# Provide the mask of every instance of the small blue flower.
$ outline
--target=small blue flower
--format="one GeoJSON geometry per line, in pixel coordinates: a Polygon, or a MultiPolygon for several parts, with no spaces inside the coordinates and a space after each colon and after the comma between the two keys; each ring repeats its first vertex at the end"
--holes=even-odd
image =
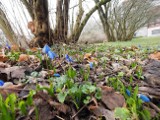
{"type": "Polygon", "coordinates": [[[126,94],[129,96],[131,96],[131,94],[130,90],[126,89],[126,94]]]}
{"type": "Polygon", "coordinates": [[[56,73],[52,76],[56,77],[60,77],[60,74],[56,73]]]}
{"type": "Polygon", "coordinates": [[[57,58],[57,54],[51,51],[48,51],[48,55],[51,60],[53,60],[56,56],[57,58]]]}
{"type": "Polygon", "coordinates": [[[7,42],[6,47],[9,51],[11,48],[11,47],[7,42]]]}
{"type": "Polygon", "coordinates": [[[144,102],[150,102],[150,100],[147,96],[142,94],[138,94],[138,97],[144,102]]]}
{"type": "Polygon", "coordinates": [[[93,62],[89,62],[89,65],[92,70],[93,68],[93,64],[94,66],[93,62]]]}
{"type": "Polygon", "coordinates": [[[47,44],[43,47],[42,52],[46,54],[51,50],[49,49],[51,49],[47,44]]]}
{"type": "Polygon", "coordinates": [[[3,86],[4,85],[4,81],[0,80],[0,86],[3,86]]]}
{"type": "Polygon", "coordinates": [[[65,56],[67,62],[73,62],[73,60],[67,53],[65,56]]]}

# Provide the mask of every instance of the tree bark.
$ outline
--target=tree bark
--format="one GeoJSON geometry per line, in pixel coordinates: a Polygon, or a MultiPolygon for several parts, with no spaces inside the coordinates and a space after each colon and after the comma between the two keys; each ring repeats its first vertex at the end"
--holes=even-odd
{"type": "Polygon", "coordinates": [[[30,47],[35,46],[43,47],[46,43],[48,44],[52,44],[52,42],[50,38],[50,28],[49,24],[48,11],[48,0],[32,0],[33,15],[34,17],[32,23],[31,21],[32,25],[32,30],[31,30],[35,37],[30,43],[30,47]]]}
{"type": "Polygon", "coordinates": [[[29,0],[21,0],[21,1],[28,11],[32,19],[34,19],[34,15],[33,10],[32,1],[31,0],[27,1],[29,0]]]}
{"type": "Polygon", "coordinates": [[[69,14],[68,16],[70,0],[57,0],[57,5],[56,12],[57,10],[56,15],[56,27],[54,31],[54,40],[60,42],[65,42],[65,43],[67,42],[68,28],[68,24],[69,14]]]}

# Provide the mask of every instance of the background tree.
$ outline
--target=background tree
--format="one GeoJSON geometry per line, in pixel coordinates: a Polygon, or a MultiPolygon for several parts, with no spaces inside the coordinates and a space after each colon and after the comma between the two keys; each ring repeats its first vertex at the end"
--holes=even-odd
{"type": "Polygon", "coordinates": [[[18,42],[16,40],[16,35],[10,24],[11,24],[9,21],[5,12],[5,10],[2,4],[0,2],[0,27],[8,40],[9,40],[11,44],[15,44],[18,45],[18,42]]]}
{"type": "MultiPolygon", "coordinates": [[[[151,0],[127,0],[122,2],[121,0],[114,0],[100,7],[99,6],[98,13],[99,11],[99,16],[103,25],[104,31],[109,42],[110,41],[127,41],[132,39],[134,35],[135,32],[140,28],[147,24],[150,20],[154,15],[156,15],[151,12],[154,7],[155,6],[151,0]]],[[[101,0],[94,0],[96,4],[101,0]]]]}

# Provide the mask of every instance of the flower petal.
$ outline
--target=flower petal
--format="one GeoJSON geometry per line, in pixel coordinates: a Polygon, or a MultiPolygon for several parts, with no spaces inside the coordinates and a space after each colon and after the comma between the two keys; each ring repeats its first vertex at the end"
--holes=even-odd
{"type": "Polygon", "coordinates": [[[53,51],[48,51],[48,55],[51,60],[52,60],[56,57],[57,57],[56,53],[52,52],[53,51]]]}
{"type": "Polygon", "coordinates": [[[150,102],[150,100],[147,96],[142,94],[138,94],[138,96],[142,101],[146,102],[150,102]]]}
{"type": "Polygon", "coordinates": [[[60,74],[56,73],[52,76],[56,77],[60,77],[60,74]]]}
{"type": "Polygon", "coordinates": [[[126,89],[126,94],[129,96],[131,96],[131,94],[130,90],[126,89]]]}
{"type": "Polygon", "coordinates": [[[0,86],[3,86],[4,85],[4,81],[0,80],[0,86]]]}
{"type": "Polygon", "coordinates": [[[67,62],[73,62],[73,60],[67,53],[65,56],[67,62]]]}
{"type": "Polygon", "coordinates": [[[43,47],[42,52],[46,54],[51,50],[49,49],[51,49],[47,44],[43,47]]]}
{"type": "Polygon", "coordinates": [[[10,50],[11,48],[11,47],[7,42],[6,47],[6,48],[10,50]]]}
{"type": "Polygon", "coordinates": [[[93,68],[94,63],[93,62],[89,62],[89,65],[92,70],[93,68]]]}

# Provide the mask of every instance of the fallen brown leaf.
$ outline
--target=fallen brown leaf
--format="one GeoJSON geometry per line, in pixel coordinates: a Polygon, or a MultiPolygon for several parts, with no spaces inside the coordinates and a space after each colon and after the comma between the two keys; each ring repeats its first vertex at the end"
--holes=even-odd
{"type": "Polygon", "coordinates": [[[110,110],[114,110],[116,107],[121,107],[125,106],[125,100],[123,96],[119,93],[113,92],[115,91],[108,87],[104,88],[106,89],[102,89],[102,101],[106,107],[110,109],[110,110]]]}
{"type": "Polygon", "coordinates": [[[6,63],[0,62],[0,68],[6,68],[10,67],[10,65],[6,63]]]}
{"type": "Polygon", "coordinates": [[[28,61],[29,59],[29,55],[23,54],[22,53],[19,57],[18,61],[21,62],[28,61]]]}
{"type": "Polygon", "coordinates": [[[98,108],[99,107],[96,99],[94,98],[92,98],[92,102],[91,103],[88,107],[88,109],[92,111],[93,110],[98,108]]]}
{"type": "Polygon", "coordinates": [[[4,62],[8,60],[7,56],[6,56],[2,54],[0,54],[0,62],[4,62]]]}
{"type": "Polygon", "coordinates": [[[155,52],[157,53],[150,54],[149,57],[151,59],[160,60],[160,52],[155,52]]]}
{"type": "Polygon", "coordinates": [[[115,120],[114,116],[114,112],[107,109],[105,109],[105,107],[101,105],[95,109],[91,110],[91,112],[92,112],[96,115],[97,119],[100,118],[105,117],[105,120],[115,120]]]}

